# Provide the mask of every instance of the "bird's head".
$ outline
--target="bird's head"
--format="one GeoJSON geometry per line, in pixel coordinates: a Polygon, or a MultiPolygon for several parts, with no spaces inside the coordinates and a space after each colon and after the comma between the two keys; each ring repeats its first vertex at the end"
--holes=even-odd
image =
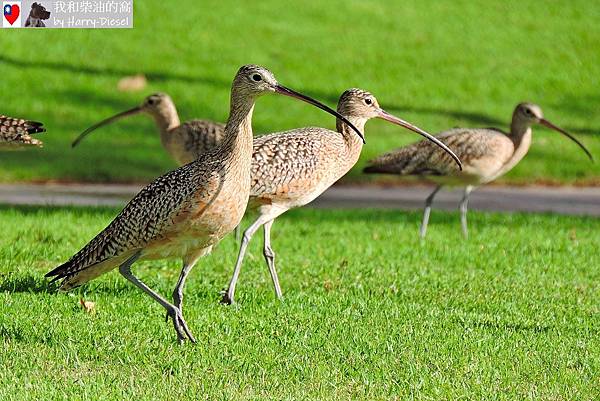
{"type": "Polygon", "coordinates": [[[164,108],[168,107],[173,104],[171,97],[165,93],[160,92],[149,95],[145,98],[143,102],[139,107],[140,111],[152,113],[159,111],[164,108]]]}
{"type": "Polygon", "coordinates": [[[585,146],[576,138],[561,128],[555,125],[546,119],[544,117],[541,107],[532,103],[523,102],[517,105],[513,114],[513,121],[522,122],[529,126],[535,123],[544,126],[560,133],[576,143],[586,154],[593,163],[593,156],[585,146]]]}
{"type": "Polygon", "coordinates": [[[460,159],[441,141],[420,128],[404,120],[389,113],[381,108],[376,98],[370,92],[357,88],[353,88],[345,91],[341,96],[338,103],[338,112],[353,121],[361,128],[363,127],[365,122],[373,118],[379,118],[389,122],[403,127],[417,133],[438,146],[450,155],[457,163],[460,169],[462,169],[460,159]]]}
{"type": "Polygon", "coordinates": [[[272,72],[261,66],[249,64],[240,67],[233,81],[233,87],[236,92],[245,96],[257,97],[269,92],[276,92],[279,85],[272,72]]]}
{"type": "Polygon", "coordinates": [[[241,101],[244,99],[253,99],[267,93],[275,93],[297,99],[310,104],[331,114],[348,124],[361,138],[364,141],[362,134],[354,125],[338,112],[318,101],[308,96],[281,85],[277,80],[271,71],[263,67],[251,64],[240,67],[234,79],[232,86],[232,98],[241,101]]]}
{"type": "Polygon", "coordinates": [[[340,97],[338,103],[337,111],[344,116],[349,117],[366,120],[378,117],[381,111],[378,101],[370,92],[357,88],[353,88],[345,91],[340,97]]]}
{"type": "Polygon", "coordinates": [[[535,104],[531,103],[524,102],[516,106],[515,112],[515,116],[517,116],[521,119],[530,123],[531,124],[535,123],[539,123],[544,118],[543,113],[541,107],[535,104]]]}

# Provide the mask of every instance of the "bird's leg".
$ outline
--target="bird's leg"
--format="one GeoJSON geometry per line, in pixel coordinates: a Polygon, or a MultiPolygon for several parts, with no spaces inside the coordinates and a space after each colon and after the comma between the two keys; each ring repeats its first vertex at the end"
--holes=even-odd
{"type": "Polygon", "coordinates": [[[168,302],[131,273],[131,265],[139,258],[140,252],[138,252],[122,264],[119,268],[120,273],[127,279],[151,297],[166,309],[169,316],[173,319],[174,327],[180,343],[187,339],[195,343],[196,342],[187,325],[180,310],[176,307],[168,302]]]}
{"type": "Polygon", "coordinates": [[[235,287],[239,276],[244,256],[250,241],[255,232],[259,229],[261,225],[265,224],[270,218],[264,215],[260,215],[257,219],[243,234],[238,256],[233,274],[227,290],[223,295],[221,303],[226,304],[234,304],[234,299],[235,287]]]}
{"type": "Polygon", "coordinates": [[[182,310],[183,293],[183,289],[187,277],[191,271],[195,263],[184,263],[184,265],[181,272],[177,283],[173,293],[173,297],[174,305],[180,310],[182,310]]]}
{"type": "Polygon", "coordinates": [[[467,218],[468,204],[469,197],[474,187],[468,184],[465,188],[463,197],[460,204],[460,215],[462,231],[465,238],[469,238],[468,237],[467,218]]]}
{"type": "MultiPolygon", "coordinates": [[[[173,299],[173,303],[176,308],[178,308],[182,313],[183,290],[185,283],[187,277],[195,264],[196,260],[190,261],[184,261],[182,269],[177,283],[172,295],[173,299]]],[[[170,317],[168,311],[164,320],[168,321],[169,317],[170,317]]]]}
{"type": "Polygon", "coordinates": [[[263,228],[264,232],[264,243],[263,254],[267,263],[273,283],[276,295],[278,299],[282,299],[282,293],[279,282],[277,274],[275,267],[275,253],[271,247],[270,240],[270,232],[274,219],[264,224],[263,228]]]}
{"type": "Polygon", "coordinates": [[[422,222],[420,229],[420,238],[425,238],[426,233],[430,214],[431,210],[431,206],[434,198],[437,193],[442,187],[442,185],[438,185],[426,199],[422,222]]]}

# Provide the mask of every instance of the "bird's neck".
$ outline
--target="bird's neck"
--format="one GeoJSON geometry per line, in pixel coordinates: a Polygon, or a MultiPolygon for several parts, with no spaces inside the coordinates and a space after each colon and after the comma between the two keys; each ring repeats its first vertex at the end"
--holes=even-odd
{"type": "Polygon", "coordinates": [[[239,155],[244,158],[248,159],[249,164],[251,159],[253,140],[253,134],[251,124],[255,100],[246,96],[237,95],[233,90],[231,98],[230,114],[225,129],[225,135],[223,143],[223,149],[233,155],[239,155]]]}
{"type": "MultiPolygon", "coordinates": [[[[348,147],[349,152],[354,156],[358,157],[362,149],[363,143],[362,139],[358,136],[356,132],[345,123],[339,119],[337,119],[336,124],[337,131],[341,133],[348,147]]],[[[343,116],[350,121],[364,136],[364,128],[366,121],[366,119],[354,116],[343,116]]]]}
{"type": "Polygon", "coordinates": [[[526,153],[531,142],[531,125],[529,122],[519,118],[513,115],[510,132],[509,136],[514,144],[516,150],[524,145],[526,147],[525,151],[526,153]]]}
{"type": "Polygon", "coordinates": [[[153,117],[162,135],[166,135],[170,130],[179,126],[180,124],[180,120],[175,105],[171,103],[167,105],[152,113],[152,117],[153,117]]]}
{"type": "Polygon", "coordinates": [[[514,150],[512,155],[508,161],[504,165],[498,173],[497,176],[501,176],[510,170],[523,159],[523,158],[527,153],[531,144],[532,136],[531,125],[516,118],[513,118],[510,134],[508,136],[514,144],[514,150]]]}

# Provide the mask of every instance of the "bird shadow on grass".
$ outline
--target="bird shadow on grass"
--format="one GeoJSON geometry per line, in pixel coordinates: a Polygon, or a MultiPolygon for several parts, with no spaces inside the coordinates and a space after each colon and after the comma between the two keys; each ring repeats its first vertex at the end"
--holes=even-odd
{"type": "MultiPolygon", "coordinates": [[[[142,100],[141,96],[138,103],[133,102],[126,96],[121,93],[115,93],[115,96],[106,95],[99,91],[94,91],[71,89],[64,89],[62,90],[53,91],[53,98],[63,103],[76,105],[77,104],[87,104],[96,108],[103,106],[107,106],[115,110],[126,110],[138,105],[142,100]]],[[[127,120],[120,121],[120,126],[128,129],[137,127],[139,130],[139,124],[128,123],[127,120]]],[[[77,133],[86,127],[82,125],[73,128],[73,131],[77,133]]],[[[90,125],[96,121],[89,121],[90,125]]]]}
{"type": "MultiPolygon", "coordinates": [[[[79,73],[92,75],[121,77],[138,74],[141,71],[123,69],[108,67],[100,67],[69,64],[63,60],[59,62],[44,60],[37,60],[33,62],[10,57],[5,55],[0,55],[0,64],[4,64],[23,69],[45,69],[75,73],[79,73]]],[[[202,77],[198,76],[192,76],[170,72],[154,71],[145,71],[144,74],[149,80],[158,82],[173,81],[179,81],[187,83],[198,83],[224,87],[228,88],[231,84],[229,80],[202,77]]]]}
{"type": "MultiPolygon", "coordinates": [[[[114,143],[97,141],[73,151],[68,143],[50,143],[41,151],[12,152],[12,154],[3,154],[3,164],[8,166],[8,171],[12,168],[24,170],[30,165],[51,166],[50,173],[52,178],[60,177],[64,180],[106,182],[113,181],[130,182],[143,180],[147,181],[177,167],[164,154],[159,157],[106,157],[116,153],[114,143]],[[120,180],[115,180],[115,171],[129,172],[127,176],[123,176],[120,180]]],[[[127,155],[140,150],[135,143],[126,144],[122,143],[118,145],[119,154],[127,155]]]]}
{"type": "Polygon", "coordinates": [[[56,285],[49,285],[48,281],[40,277],[32,274],[16,274],[9,273],[5,274],[0,274],[0,292],[19,293],[52,293],[56,292],[56,285]]]}
{"type": "MultiPolygon", "coordinates": [[[[63,61],[59,62],[39,60],[32,62],[11,57],[4,55],[0,55],[0,63],[23,69],[45,69],[93,75],[122,77],[138,74],[140,70],[131,70],[108,67],[99,67],[68,64],[63,61]]],[[[462,121],[478,126],[486,126],[503,127],[509,125],[509,118],[502,119],[483,113],[438,108],[418,107],[413,107],[391,103],[385,103],[385,107],[391,111],[439,115],[462,121]]],[[[226,89],[230,88],[230,80],[220,79],[161,71],[144,71],[145,76],[151,81],[159,82],[176,81],[209,85],[226,89]]],[[[304,90],[300,87],[301,92],[305,92],[334,104],[338,102],[339,94],[317,90],[304,90]]],[[[571,132],[581,134],[596,134],[600,133],[600,128],[588,127],[564,127],[571,132]]],[[[113,99],[109,99],[109,103],[123,109],[126,103],[117,102],[113,99]]]]}
{"type": "MultiPolygon", "coordinates": [[[[25,274],[18,274],[9,273],[5,274],[0,274],[0,292],[17,293],[50,294],[61,294],[58,290],[60,283],[52,283],[40,274],[37,275],[29,273],[25,274]]],[[[98,294],[123,295],[136,292],[136,288],[123,281],[111,280],[107,282],[92,283],[70,291],[74,294],[84,297],[89,293],[98,294]]]]}

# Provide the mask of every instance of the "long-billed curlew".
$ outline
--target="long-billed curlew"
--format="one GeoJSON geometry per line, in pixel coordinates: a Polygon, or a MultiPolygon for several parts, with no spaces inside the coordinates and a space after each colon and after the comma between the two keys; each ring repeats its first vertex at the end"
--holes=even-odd
{"type": "Polygon", "coordinates": [[[30,136],[33,134],[45,132],[47,130],[43,127],[43,123],[16,118],[8,117],[4,115],[0,115],[0,149],[5,150],[27,147],[40,147],[44,144],[41,141],[30,136]]]}
{"type": "Polygon", "coordinates": [[[385,173],[403,175],[420,175],[438,184],[426,199],[422,223],[420,229],[420,237],[425,238],[433,198],[444,185],[456,185],[465,186],[464,194],[460,203],[461,223],[464,236],[468,237],[467,222],[467,210],[469,195],[475,187],[493,181],[513,168],[528,152],[532,138],[531,126],[536,123],[560,132],[578,144],[593,162],[592,156],[582,143],[565,131],[546,120],[539,106],[531,103],[521,103],[515,108],[509,134],[495,128],[481,129],[472,129],[456,128],[441,133],[437,137],[454,150],[464,164],[464,168],[461,172],[455,168],[446,154],[440,152],[428,142],[423,141],[386,153],[371,161],[363,171],[367,173],[385,173]]]}
{"type": "Polygon", "coordinates": [[[181,123],[174,103],[170,96],[164,93],[157,93],[146,97],[141,105],[117,114],[91,126],[84,131],[73,141],[72,146],[76,146],[89,134],[96,129],[125,117],[141,113],[146,113],[153,117],[159,130],[162,145],[176,162],[181,166],[195,160],[202,154],[213,149],[222,142],[225,136],[225,124],[210,121],[195,119],[181,123]]]}
{"type": "Polygon", "coordinates": [[[258,66],[248,65],[240,68],[232,83],[230,113],[222,145],[204,154],[195,161],[161,176],[139,192],[107,227],[67,262],[46,274],[54,277],[53,281],[62,279],[61,289],[66,290],[76,287],[119,266],[120,273],[165,308],[174,325],[179,341],[189,340],[195,341],[183,317],[182,308],[183,288],[187,277],[198,258],[209,253],[214,245],[238,225],[244,213],[249,195],[251,178],[250,173],[253,140],[251,122],[255,101],[260,95],[273,92],[293,97],[305,101],[339,117],[337,112],[314,100],[280,85],[270,71],[258,66]],[[172,258],[180,256],[183,260],[182,271],[173,294],[174,304],[170,303],[132,274],[131,267],[136,260],[172,258]]]}
{"type": "MultiPolygon", "coordinates": [[[[309,127],[268,135],[255,139],[252,160],[252,183],[248,209],[258,210],[259,216],[244,233],[233,275],[221,302],[230,304],[234,302],[235,287],[238,279],[246,249],[254,233],[262,226],[264,227],[264,246],[263,253],[271,275],[277,297],[282,295],[274,263],[275,256],[270,241],[270,230],[275,219],[288,210],[305,205],[313,200],[349,171],[359,158],[363,143],[362,139],[353,133],[344,122],[337,119],[337,132],[322,128],[309,127]]],[[[368,92],[358,89],[349,89],[342,94],[338,103],[338,112],[349,120],[362,132],[365,124],[369,119],[378,117],[416,132],[430,140],[450,154],[460,167],[460,161],[444,144],[419,128],[388,113],[381,109],[375,97],[368,92]]]]}

